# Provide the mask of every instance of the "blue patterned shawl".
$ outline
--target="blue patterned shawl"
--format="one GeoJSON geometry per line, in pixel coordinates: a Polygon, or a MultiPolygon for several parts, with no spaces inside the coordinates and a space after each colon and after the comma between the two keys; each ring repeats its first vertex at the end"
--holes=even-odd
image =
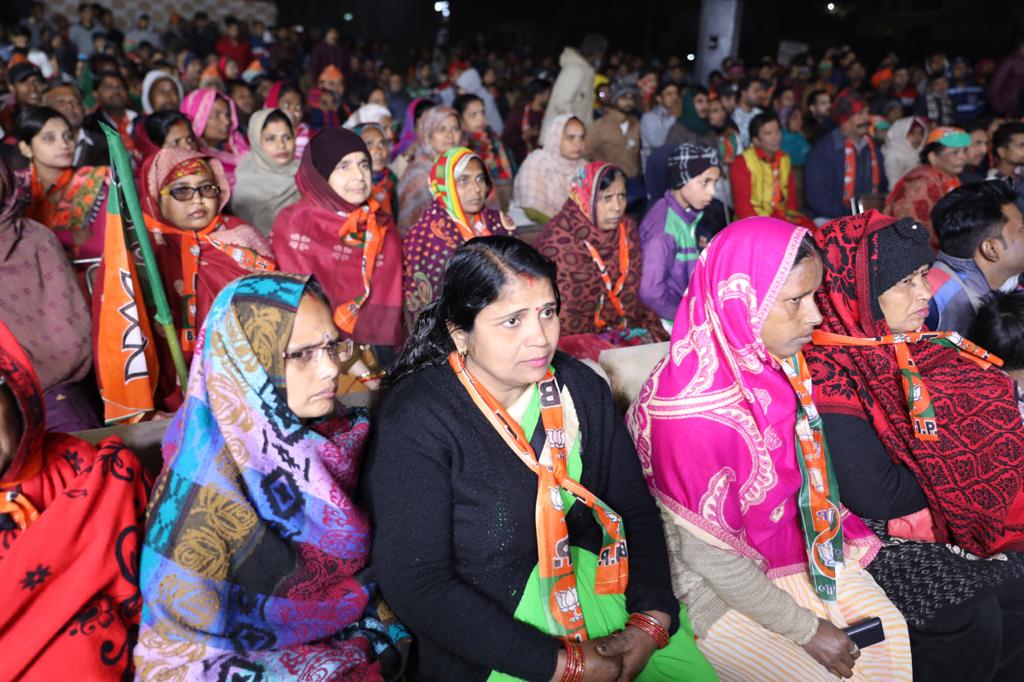
{"type": "Polygon", "coordinates": [[[226,287],[213,303],[196,350],[186,401],[171,423],[163,442],[164,466],[151,504],[141,561],[142,623],[134,660],[141,679],[380,679],[381,674],[363,617],[372,596],[353,576],[367,563],[370,546],[369,520],[351,501],[368,428],[365,410],[352,409],[310,424],[302,422],[286,405],[283,355],[302,295],[319,291],[312,277],[273,274],[242,277],[226,287]]]}

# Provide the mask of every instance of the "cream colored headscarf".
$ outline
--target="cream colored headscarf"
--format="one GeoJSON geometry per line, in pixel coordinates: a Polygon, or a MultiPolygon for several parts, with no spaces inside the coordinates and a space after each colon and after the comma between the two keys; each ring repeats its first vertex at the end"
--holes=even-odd
{"type": "Polygon", "coordinates": [[[231,212],[235,215],[256,227],[266,236],[270,235],[276,217],[281,209],[298,201],[299,193],[295,181],[295,176],[300,164],[300,159],[293,159],[282,166],[265,154],[261,144],[261,135],[267,119],[276,109],[260,109],[250,117],[248,132],[250,150],[242,159],[236,171],[236,182],[231,203],[231,212]]]}

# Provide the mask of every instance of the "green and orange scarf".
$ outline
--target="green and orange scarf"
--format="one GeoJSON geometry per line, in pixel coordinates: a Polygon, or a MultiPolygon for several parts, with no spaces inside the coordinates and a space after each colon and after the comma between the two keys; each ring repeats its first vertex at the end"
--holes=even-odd
{"type": "Polygon", "coordinates": [[[520,426],[473,376],[458,353],[452,352],[448,363],[477,407],[505,442],[527,467],[537,475],[536,524],[540,586],[547,608],[548,632],[559,637],[586,640],[588,636],[577,592],[577,583],[569,547],[568,528],[564,517],[568,510],[559,491],[564,491],[591,510],[602,531],[602,545],[598,558],[594,589],[596,594],[623,594],[628,584],[628,551],[622,518],[594,494],[568,475],[568,450],[571,445],[566,443],[565,424],[561,395],[550,368],[539,385],[541,420],[546,433],[548,448],[538,457],[520,426]]]}
{"type": "Polygon", "coordinates": [[[893,346],[916,438],[920,440],[931,441],[939,440],[939,431],[931,396],[913,358],[908,344],[930,342],[955,349],[960,355],[986,369],[993,365],[1002,366],[1003,361],[955,332],[921,332],[901,333],[869,338],[861,338],[820,331],[814,331],[812,341],[815,345],[858,346],[893,346]]]}

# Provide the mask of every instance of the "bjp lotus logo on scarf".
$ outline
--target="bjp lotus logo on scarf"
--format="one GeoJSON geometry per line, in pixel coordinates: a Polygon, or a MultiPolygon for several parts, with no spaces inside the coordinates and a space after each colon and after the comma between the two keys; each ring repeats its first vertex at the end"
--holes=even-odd
{"type": "Polygon", "coordinates": [[[574,576],[565,576],[557,582],[552,592],[552,612],[567,630],[575,630],[583,620],[583,616],[579,601],[577,589],[574,576]]]}
{"type": "Polygon", "coordinates": [[[546,437],[552,449],[564,449],[566,446],[564,429],[560,428],[553,428],[551,429],[547,429],[546,433],[546,437]]]}
{"type": "Polygon", "coordinates": [[[835,569],[836,562],[832,542],[826,542],[816,546],[821,563],[825,566],[831,569],[835,569]]]}
{"type": "Polygon", "coordinates": [[[556,486],[550,486],[548,490],[552,508],[560,511],[565,510],[559,488],[556,486]]]}
{"type": "Polygon", "coordinates": [[[574,622],[580,620],[582,616],[579,606],[577,588],[571,588],[566,590],[558,591],[554,594],[560,611],[567,614],[571,614],[570,622],[574,622]]]}

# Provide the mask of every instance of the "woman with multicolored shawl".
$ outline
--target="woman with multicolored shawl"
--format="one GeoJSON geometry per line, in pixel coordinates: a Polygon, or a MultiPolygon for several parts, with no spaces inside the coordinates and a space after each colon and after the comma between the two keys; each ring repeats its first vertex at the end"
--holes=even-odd
{"type": "Polygon", "coordinates": [[[608,347],[660,341],[666,337],[659,317],[640,302],[639,293],[643,265],[639,237],[635,222],[626,213],[626,179],[621,170],[609,163],[593,162],[580,169],[570,188],[570,194],[560,213],[544,226],[534,245],[543,254],[557,264],[562,305],[560,316],[565,337],[587,335],[587,338],[565,338],[562,349],[575,355],[596,360],[600,350],[608,347]]]}
{"type": "Polygon", "coordinates": [[[115,680],[132,678],[131,652],[141,608],[137,560],[151,479],[136,456],[118,438],[108,438],[96,446],[64,433],[47,432],[43,393],[27,354],[7,328],[0,322],[0,594],[5,602],[0,610],[0,680],[50,680],[74,677],[84,680],[115,680]]]}
{"type": "Polygon", "coordinates": [[[459,114],[462,133],[462,143],[469,148],[483,160],[495,185],[494,204],[503,210],[507,209],[512,193],[514,170],[512,162],[504,144],[495,132],[487,124],[487,117],[483,100],[475,94],[462,94],[455,98],[452,106],[459,114]]]}
{"type": "MultiPolygon", "coordinates": [[[[222,212],[232,195],[221,164],[204,153],[173,149],[162,149],[144,164],[142,171],[145,184],[140,191],[141,204],[152,241],[158,269],[172,312],[186,362],[191,362],[198,333],[214,299],[229,282],[248,273],[275,270],[276,266],[270,247],[258,229],[222,212]]],[[[173,410],[181,404],[183,387],[179,387],[166,343],[158,334],[156,343],[160,370],[157,400],[162,409],[173,410]]],[[[97,286],[93,298],[94,318],[102,297],[102,286],[97,286]]],[[[94,324],[94,353],[98,353],[98,330],[94,324]]],[[[103,283],[102,266],[96,282],[103,283]]]]}
{"type": "Polygon", "coordinates": [[[403,235],[420,219],[422,214],[431,204],[434,198],[430,182],[430,171],[438,157],[459,144],[460,129],[458,116],[454,109],[446,106],[435,106],[425,112],[416,124],[417,136],[415,156],[400,176],[398,187],[399,203],[398,228],[403,235]]]}
{"type": "Polygon", "coordinates": [[[102,255],[108,189],[107,166],[94,166],[72,167],[75,144],[70,125],[60,113],[47,106],[24,111],[18,119],[18,150],[29,162],[28,169],[18,172],[18,183],[27,204],[24,210],[25,216],[54,230],[64,247],[69,259],[86,258],[97,258],[102,255]]]}
{"type": "Polygon", "coordinates": [[[520,240],[506,236],[477,238],[461,246],[449,260],[440,297],[418,319],[415,332],[390,372],[365,476],[374,531],[374,568],[389,603],[419,639],[419,678],[466,682],[522,679],[542,682],[581,679],[707,682],[716,676],[695,646],[687,615],[672,593],[663,534],[656,509],[644,486],[635,454],[606,383],[581,363],[556,351],[559,336],[558,303],[554,265],[520,240]]]}
{"type": "Polygon", "coordinates": [[[1013,379],[989,365],[997,361],[958,335],[926,333],[923,327],[931,292],[926,273],[934,257],[925,227],[909,219],[897,220],[874,211],[824,224],[816,238],[826,254],[824,285],[816,296],[825,321],[806,353],[812,376],[820,388],[817,402],[833,446],[835,468],[844,504],[867,521],[885,545],[869,570],[907,619],[912,637],[916,680],[1009,680],[1019,677],[1024,661],[1024,505],[1024,431],[1013,379]]]}
{"type": "Polygon", "coordinates": [[[217,90],[210,88],[201,88],[189,93],[182,102],[181,109],[191,120],[194,133],[198,136],[200,151],[221,163],[231,188],[235,186],[235,169],[249,149],[249,145],[240,131],[239,117],[233,100],[217,90]]]}
{"type": "Polygon", "coordinates": [[[659,363],[629,410],[627,421],[648,484],[663,518],[676,593],[689,609],[700,648],[724,680],[813,680],[910,680],[912,675],[908,633],[902,616],[864,568],[875,558],[881,544],[861,520],[843,509],[806,362],[801,352],[821,318],[813,298],[822,278],[822,260],[808,231],[770,217],[740,220],[716,235],[698,261],[675,318],[669,354],[659,363]],[[860,650],[841,629],[873,617],[881,617],[885,641],[860,650]]]}
{"type": "Polygon", "coordinates": [[[485,201],[492,189],[491,178],[481,158],[466,147],[455,147],[439,157],[430,172],[430,189],[434,200],[402,239],[402,251],[404,256],[403,295],[406,323],[410,330],[417,315],[440,294],[445,265],[450,255],[463,243],[477,236],[508,235],[515,226],[499,212],[485,207],[485,201]]]}
{"type": "Polygon", "coordinates": [[[215,300],[199,340],[186,400],[164,435],[164,464],[147,522],[139,580],[143,596],[142,623],[135,651],[136,675],[141,679],[231,680],[236,678],[381,680],[384,643],[406,638],[400,625],[386,626],[369,615],[377,612],[372,589],[355,577],[369,562],[370,523],[352,500],[369,426],[365,410],[339,408],[334,398],[339,365],[352,354],[351,342],[340,338],[325,297],[311,276],[273,274],[244,277],[228,285],[215,300]]]}
{"type": "Polygon", "coordinates": [[[349,374],[360,378],[369,389],[376,386],[372,371],[373,359],[365,356],[369,346],[398,347],[404,338],[402,319],[402,262],[401,243],[391,217],[372,196],[370,155],[361,138],[352,131],[337,128],[322,131],[313,138],[304,155],[296,179],[301,197],[299,202],[282,210],[274,224],[272,240],[275,255],[283,272],[313,273],[324,281],[324,289],[332,306],[335,321],[344,337],[362,346],[360,356],[370,361],[365,367],[360,360],[347,369],[349,374]]]}

